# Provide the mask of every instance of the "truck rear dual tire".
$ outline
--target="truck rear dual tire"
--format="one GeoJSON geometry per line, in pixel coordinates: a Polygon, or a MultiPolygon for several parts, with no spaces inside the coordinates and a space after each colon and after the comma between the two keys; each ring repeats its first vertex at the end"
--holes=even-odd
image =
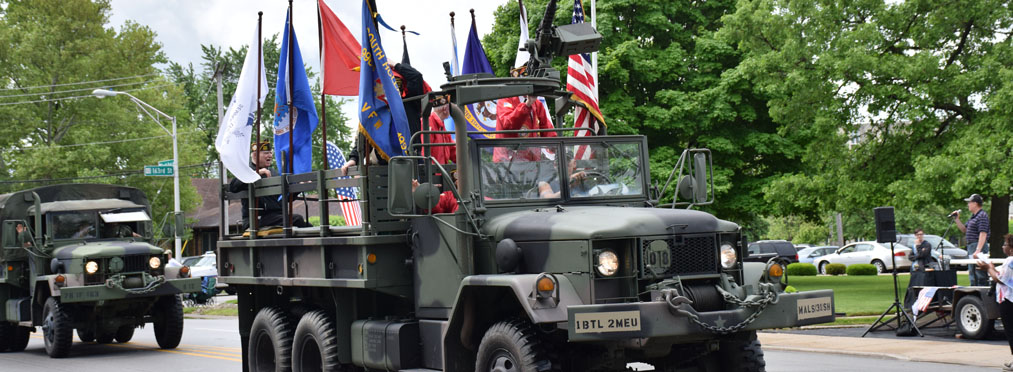
{"type": "Polygon", "coordinates": [[[247,348],[249,355],[248,363],[249,371],[254,372],[286,372],[292,370],[291,358],[292,354],[292,330],[286,314],[279,309],[271,307],[265,307],[258,312],[252,323],[247,348]]]}
{"type": "Polygon", "coordinates": [[[338,341],[333,321],[322,311],[317,310],[309,312],[303,315],[297,325],[292,343],[292,370],[302,372],[339,371],[341,367],[338,357],[338,341]]]}
{"type": "MultiPolygon", "coordinates": [[[[160,348],[165,349],[172,349],[177,347],[180,343],[183,331],[183,306],[180,297],[176,295],[171,295],[160,298],[153,309],[154,320],[153,325],[156,340],[160,348]]],[[[133,328],[130,328],[130,335],[132,338],[133,328]]]]}
{"type": "Polygon", "coordinates": [[[10,351],[13,352],[23,351],[27,346],[32,328],[28,327],[22,327],[11,323],[4,322],[0,324],[0,352],[10,351]]]}
{"type": "Polygon", "coordinates": [[[48,355],[53,358],[59,358],[66,357],[69,353],[72,344],[73,332],[71,317],[57,298],[51,297],[46,300],[43,310],[43,334],[45,349],[48,355]]]}

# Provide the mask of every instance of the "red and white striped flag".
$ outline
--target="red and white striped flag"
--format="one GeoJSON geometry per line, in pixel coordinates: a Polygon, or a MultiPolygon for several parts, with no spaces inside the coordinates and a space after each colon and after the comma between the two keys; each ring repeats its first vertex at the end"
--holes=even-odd
{"type": "MultiPolygon", "coordinates": [[[[590,136],[599,132],[600,126],[604,124],[604,120],[598,105],[598,99],[596,85],[596,73],[593,69],[590,54],[584,54],[569,55],[568,68],[567,90],[573,93],[571,99],[580,103],[575,110],[575,128],[586,128],[590,130],[577,131],[576,136],[590,136]]],[[[572,23],[584,23],[584,14],[581,0],[575,0],[572,23]]],[[[576,159],[589,159],[591,155],[588,146],[579,146],[575,155],[576,159]]]]}
{"type": "MultiPolygon", "coordinates": [[[[347,226],[356,226],[361,224],[362,217],[361,208],[358,201],[356,188],[352,187],[341,187],[335,189],[337,199],[346,200],[350,201],[339,202],[347,226]]],[[[332,169],[337,169],[344,165],[346,160],[339,148],[334,144],[328,141],[326,145],[328,164],[332,169]]],[[[341,177],[345,179],[350,177],[341,177]]]]}

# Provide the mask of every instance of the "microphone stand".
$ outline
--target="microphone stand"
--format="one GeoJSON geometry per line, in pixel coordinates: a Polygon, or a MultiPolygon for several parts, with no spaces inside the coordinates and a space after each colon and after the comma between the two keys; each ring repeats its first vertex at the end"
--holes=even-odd
{"type": "Polygon", "coordinates": [[[863,333],[861,337],[865,337],[870,332],[878,329],[886,325],[896,319],[897,323],[896,330],[902,326],[901,315],[905,318],[920,337],[925,337],[919,329],[916,323],[903,307],[899,300],[899,292],[897,278],[897,268],[896,264],[894,242],[890,242],[892,267],[893,266],[892,272],[895,300],[893,304],[884,311],[878,319],[863,333]],[[882,320],[890,313],[896,309],[896,313],[893,317],[885,321],[882,320]]]}

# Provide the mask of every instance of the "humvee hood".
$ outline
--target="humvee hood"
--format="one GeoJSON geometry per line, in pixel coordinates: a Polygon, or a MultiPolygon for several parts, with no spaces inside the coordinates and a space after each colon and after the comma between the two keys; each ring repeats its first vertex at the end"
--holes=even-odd
{"type": "Polygon", "coordinates": [[[709,232],[717,231],[720,221],[712,215],[699,211],[680,209],[593,207],[571,207],[565,206],[560,208],[547,208],[530,211],[515,212],[493,218],[483,228],[486,234],[492,235],[496,241],[507,238],[517,241],[568,240],[583,239],[618,238],[622,237],[709,232]]]}
{"type": "Polygon", "coordinates": [[[61,259],[84,258],[109,257],[142,254],[162,254],[164,250],[144,242],[110,241],[111,242],[89,242],[85,244],[64,246],[55,250],[54,257],[61,259]]]}

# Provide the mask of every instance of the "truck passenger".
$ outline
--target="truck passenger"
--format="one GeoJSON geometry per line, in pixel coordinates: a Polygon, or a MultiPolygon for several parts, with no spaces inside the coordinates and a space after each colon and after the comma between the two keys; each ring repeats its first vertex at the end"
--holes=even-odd
{"type": "MultiPolygon", "coordinates": [[[[497,122],[496,130],[549,129],[553,128],[544,106],[539,103],[536,96],[528,96],[504,98],[497,101],[497,122]]],[[[494,155],[494,161],[498,162],[512,159],[516,161],[537,161],[541,159],[541,154],[526,150],[516,150],[512,151],[505,148],[496,148],[494,155]]],[[[503,133],[497,134],[497,138],[538,137],[557,137],[556,132],[537,132],[535,133],[503,133]]]]}
{"type": "MultiPolygon", "coordinates": [[[[258,227],[277,226],[284,226],[282,215],[282,204],[277,195],[258,196],[258,227]]],[[[256,164],[260,164],[256,172],[264,178],[269,178],[278,171],[272,164],[273,156],[269,142],[263,141],[258,144],[254,143],[251,147],[251,159],[260,160],[250,165],[257,168],[256,164]]],[[[250,228],[248,198],[242,198],[242,208],[243,227],[246,229],[250,228]]],[[[247,185],[239,179],[235,178],[229,182],[229,192],[240,192],[247,189],[247,185]]],[[[292,214],[292,226],[299,227],[312,227],[302,215],[292,214]]]]}

